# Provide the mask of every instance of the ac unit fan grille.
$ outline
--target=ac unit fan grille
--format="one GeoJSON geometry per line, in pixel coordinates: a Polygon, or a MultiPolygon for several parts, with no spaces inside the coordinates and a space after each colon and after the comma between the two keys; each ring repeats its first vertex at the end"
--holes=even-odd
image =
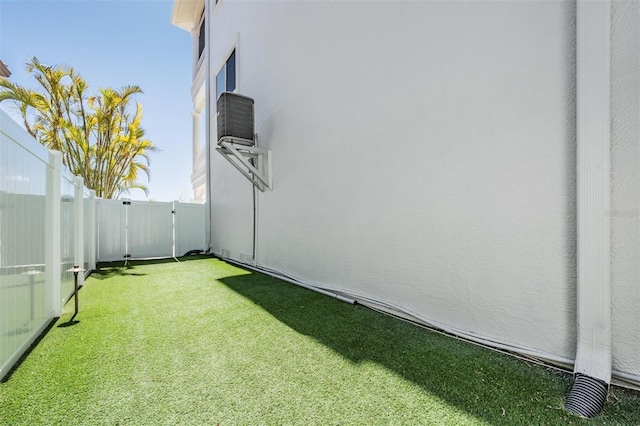
{"type": "Polygon", "coordinates": [[[217,117],[218,141],[225,137],[229,137],[249,141],[253,144],[254,138],[254,103],[253,99],[237,94],[228,92],[224,92],[219,97],[217,103],[217,117]]]}

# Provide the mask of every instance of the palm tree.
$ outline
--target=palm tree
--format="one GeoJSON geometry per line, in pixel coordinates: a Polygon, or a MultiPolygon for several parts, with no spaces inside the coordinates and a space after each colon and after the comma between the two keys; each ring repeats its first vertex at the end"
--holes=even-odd
{"type": "Polygon", "coordinates": [[[99,89],[99,95],[88,96],[88,84],[73,68],[43,65],[35,56],[27,64],[27,69],[39,83],[39,90],[28,89],[5,79],[0,79],[0,101],[12,101],[20,112],[27,132],[47,148],[60,151],[64,163],[73,174],[83,177],[87,187],[96,191],[96,195],[103,198],[115,198],[134,189],[143,190],[148,196],[148,188],[137,180],[141,171],[149,177],[149,154],[158,150],[151,141],[144,138],[144,130],[141,126],[142,106],[132,98],[143,91],[137,86],[125,86],[119,91],[111,88],[99,89]]]}

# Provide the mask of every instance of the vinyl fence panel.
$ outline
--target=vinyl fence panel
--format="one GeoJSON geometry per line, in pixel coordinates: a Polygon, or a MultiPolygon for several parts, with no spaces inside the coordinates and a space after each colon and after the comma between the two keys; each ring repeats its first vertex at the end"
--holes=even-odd
{"type": "Polygon", "coordinates": [[[94,244],[84,239],[95,240],[93,229],[84,230],[84,207],[82,179],[74,176],[63,167],[60,152],[49,152],[4,112],[0,110],[0,379],[5,376],[55,316],[60,316],[64,305],[73,292],[74,274],[65,271],[75,265],[82,265],[86,250],[94,244]]]}
{"type": "Polygon", "coordinates": [[[0,110],[0,378],[5,375],[53,317],[53,313],[48,307],[45,283],[45,252],[44,248],[46,216],[45,201],[48,165],[48,152],[34,140],[5,113],[0,110]]]}
{"type": "Polygon", "coordinates": [[[126,252],[126,241],[125,237],[126,225],[126,211],[125,206],[121,200],[110,200],[96,199],[97,215],[97,258],[100,262],[122,260],[126,252]]]}
{"type": "Polygon", "coordinates": [[[169,257],[173,256],[173,203],[169,202],[131,201],[128,206],[127,227],[128,254],[133,258],[146,258],[169,257]]]}
{"type": "Polygon", "coordinates": [[[205,220],[205,206],[202,204],[174,202],[174,206],[175,214],[174,218],[175,222],[175,256],[182,256],[192,250],[206,250],[205,220]]]}
{"type": "Polygon", "coordinates": [[[115,200],[101,200],[96,200],[97,210],[97,262],[122,260],[126,258],[137,259],[181,256],[192,250],[206,250],[205,223],[205,207],[201,204],[166,202],[115,200]]]}

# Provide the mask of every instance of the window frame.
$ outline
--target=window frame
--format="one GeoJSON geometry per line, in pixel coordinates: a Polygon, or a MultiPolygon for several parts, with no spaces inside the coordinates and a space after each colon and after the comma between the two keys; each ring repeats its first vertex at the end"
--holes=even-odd
{"type": "Polygon", "coordinates": [[[198,30],[192,32],[194,40],[194,45],[193,49],[195,61],[194,68],[194,73],[196,73],[204,63],[204,59],[206,55],[207,37],[206,32],[206,13],[207,9],[205,5],[199,20],[198,30]]]}
{"type": "Polygon", "coordinates": [[[206,17],[204,9],[202,15],[200,19],[200,23],[198,33],[197,43],[198,53],[198,63],[202,59],[206,45],[206,27],[205,29],[206,21],[206,17]]]}
{"type": "Polygon", "coordinates": [[[234,46],[220,69],[216,75],[215,80],[216,87],[215,85],[216,101],[220,96],[222,92],[235,92],[237,87],[237,60],[236,47],[234,46]],[[224,87],[221,91],[219,88],[220,78],[222,74],[224,82],[224,87]],[[231,74],[232,76],[232,80],[228,79],[231,74]],[[230,66],[232,71],[230,74],[230,66]]]}

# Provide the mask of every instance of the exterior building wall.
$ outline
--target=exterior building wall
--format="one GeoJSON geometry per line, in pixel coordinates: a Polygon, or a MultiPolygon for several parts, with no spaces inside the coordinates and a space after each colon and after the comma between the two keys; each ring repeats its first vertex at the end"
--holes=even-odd
{"type": "Polygon", "coordinates": [[[205,143],[207,135],[203,130],[208,122],[205,96],[208,66],[207,51],[206,47],[200,55],[201,40],[200,33],[201,26],[206,26],[202,19],[204,13],[208,13],[209,6],[205,9],[205,5],[214,4],[204,0],[179,0],[174,3],[171,19],[173,24],[189,32],[192,36],[192,76],[191,93],[193,105],[192,118],[192,141],[191,148],[193,159],[191,178],[193,195],[191,200],[200,204],[207,200],[206,191],[206,147],[205,143]]]}
{"type": "Polygon", "coordinates": [[[206,126],[209,121],[205,98],[206,90],[206,63],[200,63],[198,72],[192,86],[192,95],[194,107],[192,113],[192,149],[193,161],[191,178],[193,193],[193,201],[202,203],[206,201],[206,169],[207,165],[206,158],[207,149],[206,144],[207,139],[206,126]]]}
{"type": "MultiPolygon", "coordinates": [[[[274,190],[259,193],[257,204],[257,264],[287,273],[309,283],[394,305],[423,319],[489,341],[532,350],[550,358],[572,360],[575,354],[576,228],[575,183],[575,3],[569,2],[242,2],[226,0],[218,4],[210,22],[210,82],[235,46],[237,65],[237,91],[256,100],[256,127],[260,146],[272,150],[274,190]]],[[[212,193],[211,219],[213,251],[241,261],[253,252],[253,188],[220,156],[211,152],[212,193]]]]}
{"type": "Polygon", "coordinates": [[[612,4],[612,38],[611,93],[612,115],[611,144],[611,229],[612,335],[613,369],[640,377],[640,172],[640,4],[632,1],[620,2],[615,0],[612,4]]]}
{"type": "MultiPolygon", "coordinates": [[[[258,145],[272,150],[273,190],[258,192],[215,151],[215,135],[210,139],[208,178],[201,168],[203,153],[194,148],[194,190],[204,194],[206,180],[210,180],[210,246],[215,254],[283,272],[304,282],[376,303],[470,338],[534,354],[552,361],[570,363],[575,359],[576,333],[576,3],[572,1],[491,2],[461,1],[399,2],[269,2],[225,0],[207,3],[207,59],[194,67],[194,110],[216,135],[216,76],[234,48],[236,53],[236,92],[255,98],[258,145]]],[[[611,8],[611,286],[613,374],[640,383],[640,212],[640,6],[634,1],[612,1],[611,8]]],[[[173,23],[193,32],[197,42],[200,1],[176,0],[173,23]]]]}

